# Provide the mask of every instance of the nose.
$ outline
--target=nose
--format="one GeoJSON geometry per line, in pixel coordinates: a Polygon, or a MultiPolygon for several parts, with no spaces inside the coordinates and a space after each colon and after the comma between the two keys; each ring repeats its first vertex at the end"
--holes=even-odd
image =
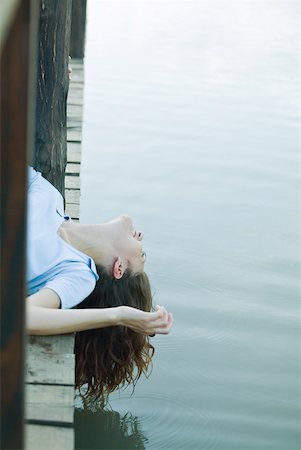
{"type": "Polygon", "coordinates": [[[143,235],[142,231],[140,231],[134,230],[133,237],[139,241],[142,241],[143,237],[143,235]]]}

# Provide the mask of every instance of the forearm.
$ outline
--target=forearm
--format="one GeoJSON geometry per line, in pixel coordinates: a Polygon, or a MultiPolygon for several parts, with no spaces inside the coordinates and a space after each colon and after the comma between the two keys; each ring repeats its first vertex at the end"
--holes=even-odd
{"type": "Polygon", "coordinates": [[[48,335],[63,334],[81,331],[119,325],[119,308],[89,309],[54,309],[35,306],[28,306],[26,313],[26,325],[28,333],[34,335],[48,335]]]}
{"type": "Polygon", "coordinates": [[[114,326],[121,325],[129,328],[135,332],[150,335],[158,333],[163,334],[168,334],[172,326],[173,322],[172,314],[168,313],[164,307],[157,306],[157,312],[145,312],[138,309],[126,306],[107,308],[67,309],[59,309],[60,303],[60,299],[56,293],[51,289],[45,288],[26,298],[26,323],[28,333],[34,335],[47,335],[64,334],[81,331],[114,326]]]}

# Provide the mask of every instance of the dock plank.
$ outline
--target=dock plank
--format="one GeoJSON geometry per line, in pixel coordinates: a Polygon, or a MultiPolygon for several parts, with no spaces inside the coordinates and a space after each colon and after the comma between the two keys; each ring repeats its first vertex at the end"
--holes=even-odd
{"type": "MultiPolygon", "coordinates": [[[[82,97],[84,91],[82,90],[84,89],[79,86],[75,87],[77,88],[72,88],[69,90],[68,99],[72,100],[73,99],[80,97],[82,97]]],[[[69,107],[69,105],[68,104],[67,107],[67,111],[69,107]]]]}
{"type": "Polygon", "coordinates": [[[73,142],[80,143],[82,140],[82,132],[78,130],[71,129],[67,129],[67,141],[69,142],[73,142]]]}
{"type": "Polygon", "coordinates": [[[35,353],[60,354],[73,353],[74,347],[74,333],[69,334],[50,336],[28,336],[27,350],[29,354],[35,353]]]}
{"type": "Polygon", "coordinates": [[[68,105],[67,109],[71,108],[70,107],[70,106],[74,106],[75,105],[83,107],[83,103],[81,98],[78,97],[80,96],[69,96],[68,101],[68,105]]]}
{"type": "Polygon", "coordinates": [[[68,161],[75,163],[79,163],[81,160],[81,153],[79,148],[79,150],[72,148],[68,148],[69,146],[68,144],[67,149],[67,155],[68,161]]]}
{"type": "Polygon", "coordinates": [[[83,106],[81,105],[70,104],[67,110],[70,117],[76,115],[80,115],[78,116],[82,117],[83,110],[83,106]]]}
{"type": "Polygon", "coordinates": [[[76,174],[79,175],[80,173],[80,164],[76,163],[67,163],[66,170],[66,175],[72,174],[76,174]]]}
{"type": "Polygon", "coordinates": [[[74,386],[46,385],[42,385],[38,384],[36,385],[26,384],[26,391],[25,395],[28,400],[26,403],[26,411],[25,416],[27,420],[45,421],[59,422],[59,421],[72,424],[74,419],[74,409],[73,405],[74,397],[74,386]]]}
{"type": "Polygon", "coordinates": [[[66,189],[80,189],[80,177],[78,176],[68,176],[68,174],[65,178],[65,185],[66,189]]]}
{"type": "Polygon", "coordinates": [[[66,189],[65,192],[65,196],[67,205],[70,204],[78,204],[79,206],[80,200],[80,190],[70,189],[72,190],[66,189]]]}
{"type": "Polygon", "coordinates": [[[81,131],[82,128],[79,120],[77,119],[72,119],[69,117],[67,121],[67,133],[69,130],[76,131],[81,131]]]}
{"type": "Polygon", "coordinates": [[[80,206],[77,204],[66,204],[66,213],[73,219],[79,219],[80,211],[80,206]]]}
{"type": "Polygon", "coordinates": [[[25,368],[26,381],[29,383],[54,384],[59,384],[74,385],[74,381],[75,359],[74,354],[64,354],[56,353],[50,354],[40,353],[35,350],[30,352],[27,358],[27,362],[25,368]]]}
{"type": "Polygon", "coordinates": [[[26,425],[25,448],[28,450],[44,450],[48,449],[55,450],[74,450],[74,431],[72,428],[60,427],[45,426],[37,425],[26,425]]]}

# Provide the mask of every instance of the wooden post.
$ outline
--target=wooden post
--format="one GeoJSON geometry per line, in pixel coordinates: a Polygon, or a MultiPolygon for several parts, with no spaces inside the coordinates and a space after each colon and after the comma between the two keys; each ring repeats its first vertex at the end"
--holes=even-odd
{"type": "Polygon", "coordinates": [[[87,0],[72,0],[72,16],[71,27],[70,50],[70,54],[72,58],[80,59],[84,59],[85,49],[85,41],[86,19],[86,8],[87,0]]]}
{"type": "Polygon", "coordinates": [[[36,110],[35,159],[34,167],[64,195],[64,178],[67,159],[67,148],[66,119],[67,97],[69,81],[68,70],[72,0],[40,0],[39,40],[38,61],[38,80],[36,110]]]}
{"type": "Polygon", "coordinates": [[[1,336],[1,440],[0,445],[1,449],[23,449],[24,371],[24,321],[25,299],[25,247],[26,213],[27,153],[32,144],[30,140],[32,123],[29,116],[29,103],[32,95],[31,84],[36,82],[30,76],[31,67],[35,65],[35,18],[34,14],[37,3],[33,0],[20,0],[6,25],[4,41],[1,46],[1,179],[1,336]]]}

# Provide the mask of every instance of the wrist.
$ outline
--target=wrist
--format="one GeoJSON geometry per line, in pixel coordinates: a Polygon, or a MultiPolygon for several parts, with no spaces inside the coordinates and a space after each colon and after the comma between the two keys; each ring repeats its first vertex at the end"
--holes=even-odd
{"type": "Polygon", "coordinates": [[[124,306],[119,306],[115,308],[114,307],[115,313],[115,325],[117,326],[121,326],[123,325],[124,315],[124,306]]]}

